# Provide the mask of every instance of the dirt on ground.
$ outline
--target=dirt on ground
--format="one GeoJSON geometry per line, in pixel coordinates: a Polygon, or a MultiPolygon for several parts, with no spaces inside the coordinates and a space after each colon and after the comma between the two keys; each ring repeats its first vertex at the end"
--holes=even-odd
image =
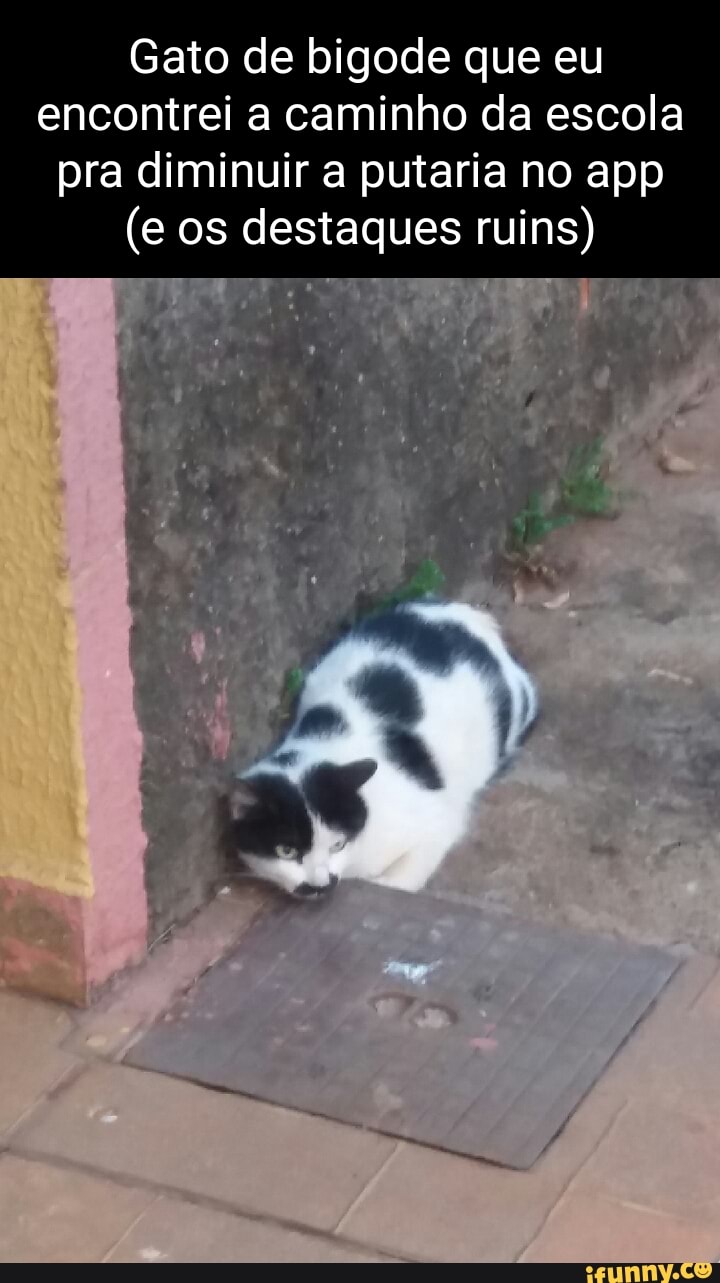
{"type": "Polygon", "coordinates": [[[496,593],[493,604],[516,651],[538,679],[543,708],[541,719],[511,771],[492,786],[480,803],[472,839],[448,858],[432,889],[458,894],[532,918],[667,944],[683,942],[713,953],[720,951],[720,388],[715,388],[669,423],[625,438],[614,459],[611,480],[621,497],[617,519],[585,519],[550,535],[544,547],[547,561],[564,569],[555,587],[538,584],[517,603],[508,589],[496,593]]]}

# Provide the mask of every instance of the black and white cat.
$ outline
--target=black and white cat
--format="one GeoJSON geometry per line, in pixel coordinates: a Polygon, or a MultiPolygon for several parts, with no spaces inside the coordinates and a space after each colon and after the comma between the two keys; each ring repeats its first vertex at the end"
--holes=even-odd
{"type": "Polygon", "coordinates": [[[422,889],[469,826],[474,796],[495,776],[515,750],[537,717],[538,700],[532,680],[507,651],[496,621],[487,613],[465,605],[424,602],[400,606],[362,621],[336,643],[307,675],[293,725],[280,745],[235,781],[229,798],[234,844],[251,872],[298,896],[320,896],[343,878],[361,879],[414,892],[422,889]]]}

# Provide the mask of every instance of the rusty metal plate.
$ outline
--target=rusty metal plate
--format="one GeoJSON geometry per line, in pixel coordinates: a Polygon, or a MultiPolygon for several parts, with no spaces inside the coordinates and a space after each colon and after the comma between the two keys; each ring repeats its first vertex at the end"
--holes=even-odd
{"type": "Polygon", "coordinates": [[[541,926],[435,898],[350,883],[321,904],[278,904],[248,930],[238,951],[214,967],[127,1055],[127,1063],[519,1169],[529,1168],[556,1135],[675,971],[679,960],[663,952],[611,939],[541,926]]]}

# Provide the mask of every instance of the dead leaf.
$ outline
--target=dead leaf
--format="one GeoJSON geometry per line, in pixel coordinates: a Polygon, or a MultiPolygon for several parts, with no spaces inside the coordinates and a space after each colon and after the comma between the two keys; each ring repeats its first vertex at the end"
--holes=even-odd
{"type": "Polygon", "coordinates": [[[545,582],[549,588],[557,584],[559,576],[558,569],[553,565],[549,564],[542,554],[542,549],[527,549],[519,552],[504,553],[503,559],[509,567],[513,569],[514,579],[528,582],[545,582]]]}
{"type": "Polygon", "coordinates": [[[698,471],[697,465],[665,448],[657,454],[657,461],[658,465],[663,472],[669,475],[684,475],[693,474],[698,471]]]}
{"type": "Polygon", "coordinates": [[[519,579],[516,577],[513,581],[512,588],[513,600],[516,605],[521,606],[525,604],[526,598],[526,594],[522,585],[519,579]]]}
{"type": "Polygon", "coordinates": [[[565,606],[570,599],[570,591],[565,591],[550,599],[542,603],[543,607],[548,610],[555,610],[565,606]]]}
{"type": "Polygon", "coordinates": [[[641,451],[644,448],[650,451],[654,450],[664,436],[668,428],[668,423],[663,423],[658,427],[651,430],[644,434],[642,441],[641,451]]]}

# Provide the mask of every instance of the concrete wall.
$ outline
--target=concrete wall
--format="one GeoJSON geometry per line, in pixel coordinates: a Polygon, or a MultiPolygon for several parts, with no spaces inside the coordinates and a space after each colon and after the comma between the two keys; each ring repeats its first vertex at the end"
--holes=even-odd
{"type": "Polygon", "coordinates": [[[268,743],[286,669],[309,655],[359,594],[393,586],[423,557],[434,556],[457,591],[486,571],[504,529],[534,486],[547,484],[575,442],[591,432],[617,430],[715,343],[720,315],[720,284],[715,280],[441,279],[280,279],[118,280],[121,373],[137,708],[144,737],[144,819],[149,841],[145,876],[156,929],[196,907],[220,871],[215,800],[232,761],[241,763],[268,743]]]}

